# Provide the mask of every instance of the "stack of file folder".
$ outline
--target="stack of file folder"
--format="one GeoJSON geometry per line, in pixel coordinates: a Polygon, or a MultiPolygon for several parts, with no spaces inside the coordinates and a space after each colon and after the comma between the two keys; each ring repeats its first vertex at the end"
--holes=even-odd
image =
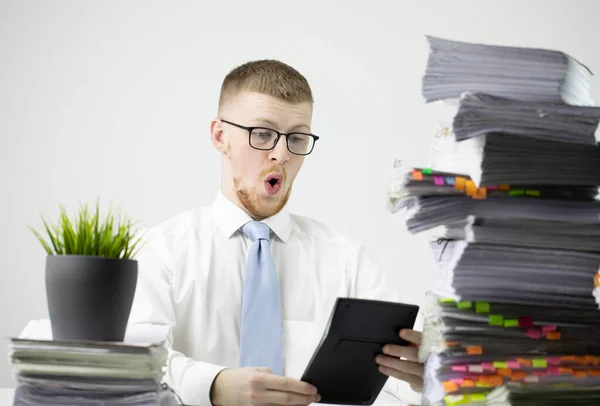
{"type": "Polygon", "coordinates": [[[86,405],[175,406],[180,404],[176,395],[165,385],[161,384],[167,357],[167,350],[164,345],[166,330],[158,326],[154,328],[129,326],[124,342],[116,342],[52,340],[49,320],[32,320],[19,337],[10,338],[9,355],[18,386],[15,391],[13,406],[70,405],[86,405]]]}
{"type": "Polygon", "coordinates": [[[596,140],[600,110],[592,105],[587,83],[590,71],[570,56],[554,51],[463,43],[429,37],[430,53],[422,90],[426,101],[442,100],[456,107],[454,118],[442,136],[453,138],[437,144],[436,164],[425,167],[406,166],[400,161],[395,162],[395,177],[389,189],[389,209],[403,215],[409,233],[433,233],[430,245],[438,266],[435,284],[428,293],[429,303],[419,357],[425,364],[424,404],[437,405],[472,405],[501,406],[573,404],[600,405],[600,202],[597,195],[600,182],[600,148],[596,140]]]}

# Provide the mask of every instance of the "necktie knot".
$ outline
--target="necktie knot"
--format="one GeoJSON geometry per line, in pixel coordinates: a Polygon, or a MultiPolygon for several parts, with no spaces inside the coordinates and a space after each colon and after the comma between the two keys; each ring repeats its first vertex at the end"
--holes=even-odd
{"type": "Polygon", "coordinates": [[[268,225],[262,222],[256,221],[252,221],[245,224],[242,228],[242,232],[253,242],[260,240],[265,240],[269,241],[270,237],[270,229],[268,225]]]}

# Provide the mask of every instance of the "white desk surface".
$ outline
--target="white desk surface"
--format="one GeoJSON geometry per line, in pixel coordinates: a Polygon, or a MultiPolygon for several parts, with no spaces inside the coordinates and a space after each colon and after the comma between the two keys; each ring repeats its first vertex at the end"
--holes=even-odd
{"type": "Polygon", "coordinates": [[[13,398],[15,389],[13,388],[0,388],[0,406],[11,406],[13,403],[13,398]]]}

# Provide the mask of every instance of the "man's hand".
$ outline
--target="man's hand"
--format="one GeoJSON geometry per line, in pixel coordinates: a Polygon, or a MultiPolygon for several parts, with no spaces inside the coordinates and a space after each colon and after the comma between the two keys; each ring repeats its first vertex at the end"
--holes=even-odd
{"type": "Polygon", "coordinates": [[[410,346],[404,346],[388,344],[383,347],[383,353],[386,355],[378,355],[375,360],[379,366],[379,370],[384,374],[408,382],[413,390],[418,392],[422,391],[423,387],[424,365],[418,362],[418,352],[421,341],[421,333],[417,331],[406,329],[400,330],[400,337],[409,342],[410,346]]]}
{"type": "Polygon", "coordinates": [[[249,368],[227,369],[218,374],[213,383],[211,394],[211,401],[214,406],[236,406],[259,405],[308,405],[321,400],[315,387],[307,383],[273,374],[269,368],[258,368],[249,368]]]}

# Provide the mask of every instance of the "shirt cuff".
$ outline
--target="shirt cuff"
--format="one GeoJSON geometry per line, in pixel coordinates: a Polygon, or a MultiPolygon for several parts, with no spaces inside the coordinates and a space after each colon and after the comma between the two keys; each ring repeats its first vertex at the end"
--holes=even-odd
{"type": "Polygon", "coordinates": [[[210,395],[212,385],[216,377],[222,370],[226,369],[226,367],[206,363],[198,362],[185,371],[179,390],[178,396],[185,405],[212,406],[210,395]]]}

